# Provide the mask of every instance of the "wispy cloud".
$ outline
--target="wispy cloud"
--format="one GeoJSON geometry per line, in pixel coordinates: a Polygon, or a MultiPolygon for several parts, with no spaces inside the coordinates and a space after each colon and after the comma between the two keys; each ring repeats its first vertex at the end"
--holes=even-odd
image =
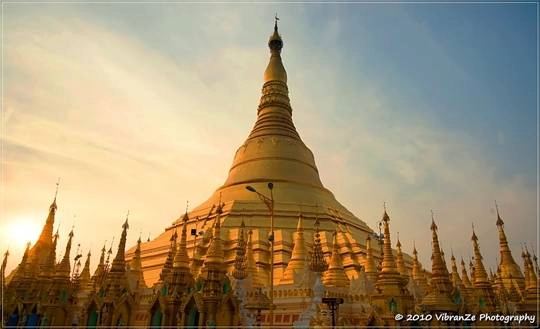
{"type": "MultiPolygon", "coordinates": [[[[51,11],[55,15],[13,14],[7,21],[5,36],[4,161],[5,183],[1,226],[23,217],[42,225],[57,176],[62,176],[58,214],[64,238],[70,228],[73,214],[77,214],[75,232],[84,249],[92,247],[95,255],[102,242],[118,234],[126,209],[132,209],[130,243],[136,241],[139,231],[155,236],[183,211],[186,200],[199,203],[224,181],[232,157],[253,124],[268,50],[263,46],[271,27],[246,17],[260,15],[264,8],[251,7],[242,11],[227,6],[219,17],[199,8],[193,15],[201,29],[191,32],[176,25],[190,23],[163,9],[161,19],[144,34],[140,26],[133,27],[138,33],[120,28],[116,20],[96,19],[75,10],[51,11]],[[252,26],[260,35],[245,33],[246,26],[252,26]],[[170,46],[158,42],[169,34],[170,46]]],[[[429,111],[430,103],[419,98],[415,103],[386,85],[365,62],[341,54],[342,39],[350,27],[334,12],[328,20],[313,20],[305,7],[296,7],[297,19],[287,24],[284,54],[296,126],[315,156],[322,180],[343,204],[373,227],[381,216],[383,200],[389,202],[392,230],[399,232],[405,250],[410,250],[414,239],[424,262],[429,269],[429,209],[434,209],[444,247],[464,256],[470,255],[469,226],[474,220],[487,264],[493,264],[497,253],[492,199],[498,198],[515,251],[521,241],[535,242],[535,188],[527,173],[500,176],[492,155],[470,130],[448,127],[429,111]]],[[[395,9],[393,15],[419,34],[417,43],[424,46],[422,56],[437,55],[437,65],[466,77],[471,74],[462,69],[421,23],[395,9]]],[[[373,32],[360,25],[358,34],[377,49],[373,32]]],[[[10,266],[19,258],[24,244],[11,243],[13,257],[10,266]]],[[[507,144],[511,141],[501,132],[498,142],[507,144]]],[[[6,248],[6,239],[1,239],[0,248],[6,248]]],[[[411,84],[403,93],[415,89],[411,84]]]]}

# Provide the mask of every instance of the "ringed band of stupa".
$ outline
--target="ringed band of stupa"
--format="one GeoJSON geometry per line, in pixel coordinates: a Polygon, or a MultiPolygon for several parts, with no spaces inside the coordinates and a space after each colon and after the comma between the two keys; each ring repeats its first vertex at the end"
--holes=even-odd
{"type": "MultiPolygon", "coordinates": [[[[158,281],[170,247],[170,241],[175,231],[180,229],[186,214],[189,234],[187,244],[190,259],[203,259],[210,240],[218,206],[222,204],[221,223],[221,236],[224,243],[225,259],[228,271],[232,270],[235,257],[235,251],[240,223],[244,220],[247,230],[252,230],[255,257],[260,276],[269,282],[270,244],[268,240],[270,229],[270,213],[268,207],[259,199],[258,195],[247,190],[250,185],[262,194],[269,195],[268,183],[273,182],[274,212],[274,283],[279,285],[290,258],[299,216],[303,216],[306,240],[310,242],[316,218],[320,221],[321,241],[325,254],[330,255],[332,251],[332,233],[337,230],[338,243],[344,247],[342,253],[350,252],[351,257],[344,257],[344,269],[353,278],[359,266],[364,264],[365,258],[355,256],[366,254],[365,238],[375,233],[366,223],[356,216],[337,200],[332,192],[322,184],[313,153],[303,142],[293,123],[293,113],[287,83],[287,74],[281,58],[283,43],[276,24],[269,40],[270,58],[263,77],[262,95],[257,110],[257,119],[245,142],[237,149],[226,181],[206,201],[178,218],[155,239],[141,245],[142,266],[146,284],[151,285],[158,281]]],[[[372,242],[375,257],[379,258],[380,246],[372,242]]],[[[127,252],[127,258],[133,258],[134,247],[127,252]]],[[[405,256],[407,265],[411,264],[411,257],[405,256]]]]}

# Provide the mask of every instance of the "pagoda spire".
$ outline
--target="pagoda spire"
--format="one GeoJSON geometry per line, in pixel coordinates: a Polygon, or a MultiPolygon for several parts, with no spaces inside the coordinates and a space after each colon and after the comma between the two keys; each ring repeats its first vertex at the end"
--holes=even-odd
{"type": "Polygon", "coordinates": [[[421,279],[422,271],[422,269],[420,263],[418,259],[418,253],[414,243],[413,248],[413,257],[412,272],[412,276],[413,280],[417,281],[421,279]]]}
{"type": "Polygon", "coordinates": [[[169,276],[173,268],[174,259],[176,254],[177,234],[177,230],[175,227],[175,229],[169,241],[170,241],[169,249],[166,260],[163,267],[160,275],[160,279],[163,281],[169,280],[169,276]]]}
{"type": "Polygon", "coordinates": [[[372,282],[375,282],[378,274],[377,267],[377,265],[373,256],[373,251],[371,243],[371,234],[368,233],[366,240],[366,259],[364,265],[366,277],[372,282]]]}
{"type": "Polygon", "coordinates": [[[381,265],[381,269],[378,275],[375,286],[382,295],[389,296],[401,296],[405,290],[406,280],[398,271],[395,259],[393,255],[391,244],[390,228],[389,227],[390,218],[386,210],[386,202],[384,205],[384,211],[382,221],[384,227],[383,246],[383,259],[381,265]]]}
{"type": "Polygon", "coordinates": [[[470,280],[469,279],[466,268],[466,265],[462,257],[461,259],[461,273],[462,281],[465,287],[467,288],[471,288],[472,286],[472,284],[470,280]]]}
{"type": "Polygon", "coordinates": [[[253,233],[251,229],[248,232],[248,238],[246,252],[246,269],[248,274],[251,278],[253,287],[261,287],[262,285],[261,281],[256,264],[256,261],[254,255],[252,236],[253,233]]]}
{"type": "Polygon", "coordinates": [[[31,241],[27,242],[26,248],[21,261],[17,267],[13,278],[11,282],[14,282],[19,281],[24,278],[28,277],[29,273],[29,266],[28,261],[31,243],[31,241]]]}
{"type": "Polygon", "coordinates": [[[526,287],[528,294],[533,290],[537,291],[538,289],[538,284],[536,272],[529,253],[526,247],[526,259],[528,264],[527,268],[528,272],[528,276],[529,278],[527,287],[526,287]]]}
{"type": "Polygon", "coordinates": [[[333,236],[333,247],[329,265],[323,276],[322,281],[325,286],[334,287],[349,287],[350,281],[345,272],[343,266],[341,255],[339,254],[339,250],[337,238],[337,231],[334,231],[333,236]]]}
{"type": "Polygon", "coordinates": [[[451,266],[452,270],[451,274],[452,282],[453,286],[458,289],[461,290],[463,289],[463,283],[458,272],[458,270],[455,256],[454,255],[452,251],[451,258],[451,266]]]}
{"type": "Polygon", "coordinates": [[[486,271],[482,261],[483,258],[480,252],[478,241],[478,238],[475,233],[474,226],[473,224],[472,231],[473,231],[471,239],[473,244],[473,249],[475,262],[474,271],[474,280],[473,284],[476,286],[479,284],[489,283],[489,279],[486,271]]]}
{"type": "Polygon", "coordinates": [[[187,251],[187,223],[189,219],[187,212],[187,210],[183,217],[182,232],[181,230],[180,241],[177,248],[173,263],[173,267],[178,268],[185,268],[189,269],[189,257],[187,251]]]}
{"type": "Polygon", "coordinates": [[[39,275],[43,277],[47,277],[55,273],[56,263],[56,252],[59,236],[58,227],[57,230],[53,236],[52,244],[50,247],[46,256],[46,260],[42,266],[41,267],[39,273],[39,275]]]}
{"type": "Polygon", "coordinates": [[[56,184],[56,189],[53,201],[49,208],[49,212],[44,226],[36,244],[46,245],[50,245],[52,243],[53,235],[53,227],[55,218],[55,214],[57,209],[57,203],[56,203],[59,187],[59,183],[60,181],[59,178],[56,184]]]}
{"type": "Polygon", "coordinates": [[[90,265],[91,253],[89,249],[87,256],[83,269],[80,274],[79,279],[80,277],[81,286],[87,285],[89,281],[90,283],[90,265]]]}
{"type": "Polygon", "coordinates": [[[247,270],[246,257],[246,252],[245,229],[245,225],[243,217],[241,223],[238,233],[236,251],[236,255],[234,264],[234,268],[232,274],[233,277],[238,280],[242,280],[246,278],[248,274],[246,268],[247,270]]]}
{"type": "Polygon", "coordinates": [[[73,228],[68,235],[69,236],[65,251],[63,258],[56,268],[56,276],[66,277],[69,278],[71,270],[70,261],[70,255],[72,243],[72,239],[74,235],[73,230],[73,228]]]}
{"type": "Polygon", "coordinates": [[[475,274],[474,265],[472,261],[474,258],[473,256],[472,259],[469,259],[469,270],[471,281],[471,283],[474,283],[475,279],[474,276],[475,274]]]}
{"type": "Polygon", "coordinates": [[[522,253],[524,263],[525,281],[525,288],[523,291],[523,298],[519,306],[520,310],[523,312],[538,313],[538,305],[539,291],[537,274],[534,268],[534,266],[531,260],[531,257],[526,246],[524,246],[524,250],[522,253]]]}
{"type": "Polygon", "coordinates": [[[212,239],[209,246],[206,258],[203,264],[223,264],[224,260],[224,254],[221,237],[221,229],[220,216],[222,209],[222,205],[220,204],[217,211],[217,217],[214,224],[214,231],[212,239]]]}
{"type": "Polygon", "coordinates": [[[136,287],[139,288],[146,287],[146,283],[144,277],[142,268],[141,253],[141,245],[142,243],[141,236],[138,237],[136,248],[134,252],[134,255],[130,263],[130,271],[132,274],[136,283],[136,287]]]}
{"type": "Polygon", "coordinates": [[[472,283],[478,297],[479,303],[479,309],[489,311],[495,310],[495,298],[492,287],[485,268],[483,262],[482,263],[483,258],[480,252],[478,241],[478,238],[475,233],[474,226],[473,224],[472,229],[473,233],[471,238],[473,246],[474,256],[474,278],[472,283]]]}
{"type": "Polygon", "coordinates": [[[125,248],[127,236],[127,231],[129,228],[128,220],[129,216],[129,212],[128,210],[124,224],[122,226],[123,229],[121,235],[120,241],[118,247],[117,253],[114,259],[111,266],[110,272],[114,273],[115,271],[120,273],[125,272],[126,267],[125,256],[125,248]]]}
{"type": "Polygon", "coordinates": [[[499,261],[500,273],[500,278],[503,284],[506,289],[510,289],[516,282],[522,290],[524,286],[524,277],[522,272],[512,255],[511,251],[509,247],[506,235],[504,228],[504,223],[501,217],[499,212],[499,208],[497,203],[495,200],[495,205],[497,217],[496,225],[498,229],[499,237],[500,263],[499,261]]]}
{"type": "Polygon", "coordinates": [[[408,277],[407,269],[406,269],[402,251],[401,247],[401,243],[399,239],[399,233],[398,231],[397,238],[397,242],[396,246],[397,250],[396,259],[396,263],[398,271],[402,276],[407,277],[408,277]]]}
{"type": "Polygon", "coordinates": [[[437,232],[438,228],[434,220],[434,215],[432,210],[431,215],[432,221],[431,225],[432,235],[432,272],[430,284],[431,288],[427,296],[423,299],[422,304],[427,307],[431,311],[456,311],[456,306],[451,299],[452,286],[447,268],[444,263],[441,251],[437,232]]]}
{"type": "Polygon", "coordinates": [[[206,321],[215,323],[218,304],[222,297],[224,292],[224,285],[228,285],[228,279],[226,276],[226,269],[224,261],[224,254],[221,236],[221,223],[220,216],[222,212],[223,205],[220,200],[216,211],[217,215],[214,224],[214,231],[203,266],[201,270],[200,279],[203,283],[202,292],[202,298],[205,309],[207,310],[205,315],[206,321]]]}
{"type": "Polygon", "coordinates": [[[288,93],[287,78],[287,74],[282,61],[281,54],[283,46],[283,40],[279,34],[276,21],[273,33],[270,37],[268,44],[271,55],[263,77],[264,85],[263,83],[262,94],[258,108],[258,117],[254,127],[249,136],[248,139],[263,137],[269,135],[285,136],[296,140],[301,141],[292,120],[292,110],[288,93]]]}
{"type": "Polygon", "coordinates": [[[100,270],[104,270],[105,266],[105,262],[106,246],[106,242],[104,242],[104,244],[101,250],[100,259],[98,265],[94,274],[94,276],[100,272],[100,270]]]}
{"type": "Polygon", "coordinates": [[[307,264],[306,260],[307,258],[307,254],[305,244],[304,233],[304,222],[303,215],[300,213],[297,226],[296,235],[294,242],[294,246],[292,252],[291,258],[287,266],[283,275],[282,281],[294,282],[295,273],[299,273],[305,271],[307,264]]]}
{"type": "Polygon", "coordinates": [[[392,273],[397,272],[397,268],[395,260],[392,251],[390,235],[389,223],[390,219],[385,209],[383,216],[384,231],[383,246],[383,260],[381,270],[382,273],[392,273]]]}
{"type": "Polygon", "coordinates": [[[432,271],[433,275],[440,276],[444,276],[448,277],[449,275],[448,271],[443,259],[443,255],[440,248],[437,231],[438,229],[433,216],[433,211],[432,213],[432,222],[431,226],[432,234],[432,271]]]}
{"type": "Polygon", "coordinates": [[[134,255],[130,263],[130,270],[133,271],[140,271],[142,270],[141,253],[141,245],[142,243],[141,236],[139,236],[134,254],[134,255]]]}
{"type": "Polygon", "coordinates": [[[279,81],[287,84],[287,74],[283,65],[280,54],[283,47],[283,41],[278,31],[277,20],[275,22],[273,34],[269,37],[268,45],[270,49],[271,55],[270,61],[265,71],[264,76],[264,82],[275,81],[279,81]]]}
{"type": "Polygon", "coordinates": [[[319,226],[320,226],[318,218],[316,218],[314,226],[315,226],[315,232],[313,238],[313,242],[312,249],[309,255],[309,267],[312,272],[318,273],[322,273],[328,269],[328,265],[326,262],[322,248],[320,236],[319,226]]]}
{"type": "Polygon", "coordinates": [[[4,254],[3,261],[0,270],[0,279],[2,280],[2,284],[5,285],[5,270],[7,266],[7,263],[9,255],[9,248],[4,254]]]}
{"type": "Polygon", "coordinates": [[[411,276],[412,274],[412,279],[416,285],[420,288],[420,294],[422,297],[425,293],[427,289],[427,279],[426,279],[424,271],[418,259],[418,252],[414,243],[413,248],[413,258],[412,271],[411,276]]]}

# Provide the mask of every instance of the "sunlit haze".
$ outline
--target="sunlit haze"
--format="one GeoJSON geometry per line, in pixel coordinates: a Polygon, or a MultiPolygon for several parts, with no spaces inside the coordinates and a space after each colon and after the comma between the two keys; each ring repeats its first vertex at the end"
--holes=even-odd
{"type": "Polygon", "coordinates": [[[445,256],[471,257],[471,225],[474,221],[486,267],[493,267],[499,257],[494,199],[498,202],[513,253],[519,263],[520,244],[524,242],[536,250],[537,198],[537,8],[533,4],[139,4],[45,4],[3,3],[3,80],[0,251],[10,250],[8,271],[19,263],[27,241],[35,241],[45,221],[57,179],[61,178],[55,227],[59,229],[58,254],[63,255],[68,233],[74,227],[74,244],[80,244],[84,255],[91,248],[93,269],[104,241],[118,240],[126,212],[130,210],[129,248],[139,238],[155,237],[185,211],[186,199],[194,208],[224,182],[235,152],[253,126],[269,52],[266,44],[277,12],[284,45],[282,57],[287,70],[294,124],[306,145],[313,151],[322,181],[348,209],[374,229],[387,201],[393,234],[399,232],[404,251],[411,253],[415,241],[423,265],[430,270],[430,208],[434,211],[445,256]]]}

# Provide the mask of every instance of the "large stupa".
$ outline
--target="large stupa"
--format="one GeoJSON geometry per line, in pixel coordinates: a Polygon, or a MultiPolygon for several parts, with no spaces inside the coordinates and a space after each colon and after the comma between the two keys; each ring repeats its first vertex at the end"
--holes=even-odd
{"type": "MultiPolygon", "coordinates": [[[[243,218],[247,230],[252,230],[255,258],[262,276],[269,280],[264,274],[269,268],[269,237],[270,210],[256,194],[245,188],[250,186],[270,198],[269,182],[273,182],[275,248],[274,253],[274,281],[278,283],[291,255],[293,240],[293,234],[296,230],[299,213],[303,215],[306,234],[312,234],[315,218],[319,219],[322,236],[323,250],[330,255],[332,248],[332,233],[337,229],[342,231],[340,240],[364,255],[366,237],[374,232],[365,223],[337,201],[333,193],[322,184],[313,154],[300,138],[292,119],[292,110],[287,83],[287,74],[281,58],[283,43],[276,24],[268,43],[271,55],[264,74],[261,99],[257,111],[257,120],[249,135],[236,152],[227,179],[207,200],[188,213],[188,230],[194,234],[189,237],[188,246],[190,257],[204,259],[210,230],[215,221],[218,205],[222,204],[220,217],[226,262],[232,268],[238,229],[243,218]]],[[[182,224],[183,215],[154,240],[142,244],[142,261],[145,280],[150,285],[157,281],[169,250],[171,237],[178,226],[182,224]]],[[[375,245],[375,255],[379,254],[379,246],[375,245]]],[[[130,259],[134,249],[127,252],[130,259]]],[[[343,264],[352,266],[357,264],[343,264]]]]}

